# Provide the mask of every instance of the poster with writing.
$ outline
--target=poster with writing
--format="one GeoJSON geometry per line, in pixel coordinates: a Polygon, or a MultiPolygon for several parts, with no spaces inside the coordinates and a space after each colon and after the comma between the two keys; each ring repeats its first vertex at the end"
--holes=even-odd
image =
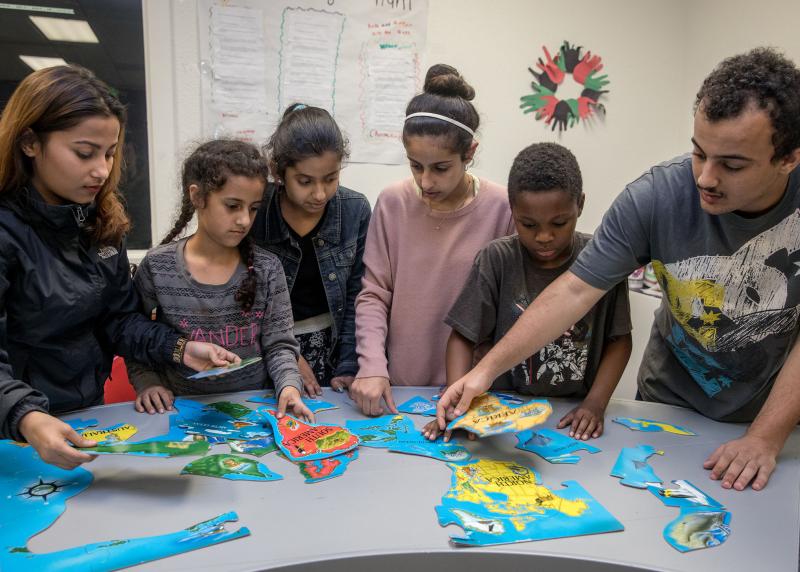
{"type": "Polygon", "coordinates": [[[401,137],[406,104],[422,87],[427,26],[428,0],[301,0],[291,1],[245,0],[203,0],[203,9],[199,11],[200,69],[202,77],[204,133],[211,137],[234,137],[261,145],[266,142],[287,106],[298,102],[325,108],[333,115],[350,142],[352,162],[390,164],[400,164],[406,162],[401,137]]]}

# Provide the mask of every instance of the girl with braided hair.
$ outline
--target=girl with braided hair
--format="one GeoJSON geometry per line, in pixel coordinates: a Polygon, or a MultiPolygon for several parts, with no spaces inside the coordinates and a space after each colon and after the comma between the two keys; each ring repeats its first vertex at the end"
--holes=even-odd
{"type": "Polygon", "coordinates": [[[313,422],[313,416],[301,398],[302,382],[297,362],[300,349],[293,335],[292,311],[283,268],[277,257],[255,245],[248,235],[261,201],[268,175],[268,164],[259,149],[248,143],[232,140],[213,140],[200,145],[184,162],[181,182],[182,194],[181,206],[175,224],[160,245],[150,250],[137,270],[134,280],[142,299],[144,313],[181,331],[189,340],[212,341],[243,358],[264,357],[262,362],[216,378],[186,379],[191,372],[182,367],[168,367],[157,371],[133,362],[129,367],[130,378],[137,392],[136,409],[151,414],[171,409],[174,395],[218,393],[262,389],[272,380],[278,400],[278,418],[288,410],[300,418],[313,422]],[[175,241],[196,213],[197,231],[175,241]]]}

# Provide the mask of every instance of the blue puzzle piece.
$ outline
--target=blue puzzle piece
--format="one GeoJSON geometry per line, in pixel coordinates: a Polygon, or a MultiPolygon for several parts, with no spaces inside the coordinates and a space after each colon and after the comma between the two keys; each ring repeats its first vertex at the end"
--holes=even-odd
{"type": "MultiPolygon", "coordinates": [[[[303,401],[312,413],[317,413],[323,411],[336,409],[339,407],[332,403],[319,399],[313,399],[304,397],[303,401]]],[[[273,397],[265,397],[254,397],[246,400],[249,402],[264,404],[269,408],[277,409],[278,405],[278,400],[273,397]]]]}
{"type": "Polygon", "coordinates": [[[664,422],[640,418],[618,417],[613,417],[612,421],[635,431],[648,432],[667,432],[680,435],[695,436],[696,433],[680,426],[664,422]]]}
{"type": "Polygon", "coordinates": [[[723,505],[698,488],[688,481],[684,480],[673,480],[674,488],[648,486],[647,490],[662,501],[667,506],[680,508],[717,509],[721,509],[725,508],[723,505]]]}
{"type": "Polygon", "coordinates": [[[464,530],[463,536],[451,536],[451,542],[457,545],[474,546],[486,546],[608,532],[620,531],[624,529],[623,525],[601,505],[576,481],[565,481],[563,489],[551,491],[552,495],[556,495],[578,509],[571,514],[544,503],[535,502],[535,493],[521,485],[515,486],[508,496],[498,493],[493,494],[491,503],[477,503],[460,499],[456,493],[455,474],[452,487],[442,499],[442,504],[436,507],[437,516],[441,526],[455,524],[464,530]]]}
{"type": "Polygon", "coordinates": [[[653,447],[649,445],[640,445],[633,448],[623,448],[611,472],[611,476],[617,477],[623,479],[619,482],[624,485],[643,489],[653,485],[659,485],[663,482],[654,472],[647,462],[648,458],[655,454],[663,455],[663,451],[658,451],[653,447]]]}
{"type": "Polygon", "coordinates": [[[416,431],[412,421],[403,415],[388,415],[380,417],[362,420],[348,420],[345,425],[350,432],[358,436],[362,446],[385,448],[395,445],[402,437],[413,435],[416,431]]]}
{"type": "Polygon", "coordinates": [[[424,437],[421,432],[415,430],[414,432],[400,436],[396,443],[389,446],[389,451],[393,452],[411,454],[423,456],[447,462],[460,464],[470,461],[472,457],[469,451],[463,446],[450,442],[445,442],[441,436],[435,440],[431,441],[424,437]]]}
{"type": "Polygon", "coordinates": [[[74,419],[64,419],[63,421],[72,427],[75,431],[79,433],[88,428],[98,426],[98,420],[93,418],[91,419],[85,420],[78,418],[74,419]]]}
{"type": "Polygon", "coordinates": [[[663,532],[664,539],[677,550],[686,552],[720,545],[726,541],[730,533],[731,513],[719,502],[686,480],[673,480],[674,488],[648,486],[649,491],[667,506],[680,508],[680,515],[666,526],[663,532]]]}
{"type": "Polygon", "coordinates": [[[436,403],[420,396],[415,396],[398,406],[397,410],[402,413],[423,415],[430,416],[436,416],[436,403]]]}
{"type": "Polygon", "coordinates": [[[224,522],[237,520],[236,513],[229,513],[171,534],[136,539],[105,541],[43,554],[32,553],[27,547],[28,539],[52,525],[66,509],[66,501],[86,489],[92,483],[92,473],[80,467],[69,472],[44,463],[32,447],[19,445],[9,441],[0,441],[0,457],[4,461],[0,466],[0,569],[4,572],[31,572],[35,571],[64,572],[79,569],[101,572],[124,568],[248,535],[246,527],[232,533],[224,530],[224,522]]]}
{"type": "Polygon", "coordinates": [[[668,543],[680,552],[685,552],[717,546],[725,542],[730,534],[731,513],[725,510],[710,510],[690,508],[683,508],[678,517],[667,525],[662,534],[668,543]]]}
{"type": "Polygon", "coordinates": [[[535,430],[527,430],[517,434],[518,443],[515,448],[532,452],[538,455],[553,464],[575,464],[582,460],[580,456],[572,454],[576,451],[585,450],[593,454],[602,450],[583,441],[578,440],[548,428],[544,428],[535,430]]]}

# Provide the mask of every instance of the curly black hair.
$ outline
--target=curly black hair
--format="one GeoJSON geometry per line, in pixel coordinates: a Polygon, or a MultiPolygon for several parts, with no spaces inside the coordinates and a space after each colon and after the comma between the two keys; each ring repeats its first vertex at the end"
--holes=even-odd
{"type": "MultiPolygon", "coordinates": [[[[198,199],[204,200],[208,194],[222,189],[230,176],[235,175],[262,179],[265,186],[268,179],[268,163],[258,148],[252,144],[236,140],[219,139],[206,142],[197,147],[184,162],[181,182],[182,198],[180,208],[173,226],[160,244],[167,244],[181,234],[195,213],[195,206],[192,202],[189,187],[194,184],[199,188],[198,199]]],[[[249,272],[240,285],[235,297],[245,311],[249,311],[254,303],[257,286],[257,282],[254,266],[254,251],[252,238],[248,237],[239,244],[240,255],[249,272]]]]}
{"type": "Polygon", "coordinates": [[[694,111],[701,111],[710,122],[737,117],[751,105],[768,112],[774,129],[772,141],[775,150],[773,160],[783,159],[800,146],[800,69],[780,52],[772,48],[760,47],[723,60],[704,81],[696,96],[694,111]]]}
{"type": "Polygon", "coordinates": [[[576,158],[567,148],[555,143],[545,142],[532,144],[518,153],[511,167],[508,182],[508,190],[509,200],[512,206],[517,195],[522,192],[536,192],[558,190],[568,193],[570,197],[579,202],[583,192],[581,172],[576,158]]]}

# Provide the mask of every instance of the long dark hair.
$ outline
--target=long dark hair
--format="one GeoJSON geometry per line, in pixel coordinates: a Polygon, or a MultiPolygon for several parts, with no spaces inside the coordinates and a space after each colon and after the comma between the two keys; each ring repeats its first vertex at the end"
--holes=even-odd
{"type": "Polygon", "coordinates": [[[125,109],[111,88],[86,69],[76,65],[51,67],[36,71],[25,77],[15,90],[0,116],[0,193],[16,192],[27,184],[33,176],[33,162],[22,150],[23,143],[33,136],[44,142],[50,133],[70,129],[92,116],[113,117],[119,121],[120,131],[111,170],[96,199],[96,219],[88,229],[93,240],[101,245],[117,245],[130,227],[130,222],[117,189],[121,175],[126,117],[125,109]]]}
{"type": "MultiPolygon", "coordinates": [[[[181,186],[181,205],[174,224],[160,244],[167,244],[180,235],[192,218],[196,210],[189,192],[190,185],[196,185],[198,189],[197,198],[204,201],[208,194],[222,189],[230,176],[241,176],[261,179],[266,186],[269,171],[267,161],[258,148],[251,144],[235,140],[218,139],[206,142],[197,147],[183,163],[181,186]]],[[[242,282],[235,297],[245,311],[249,311],[254,303],[257,284],[257,280],[254,268],[254,244],[249,236],[239,243],[240,254],[248,269],[247,275],[242,282]]]]}
{"type": "Polygon", "coordinates": [[[301,161],[310,157],[320,156],[326,152],[334,152],[341,162],[349,156],[348,142],[333,118],[326,110],[297,102],[286,109],[278,126],[264,147],[264,151],[269,160],[273,176],[283,180],[287,168],[292,167],[301,161]]]}
{"type": "MultiPolygon", "coordinates": [[[[475,92],[455,68],[446,64],[437,64],[430,67],[425,78],[423,92],[412,98],[406,108],[406,115],[421,112],[435,113],[455,120],[476,131],[480,123],[480,117],[471,101],[475,96],[475,92]]],[[[403,139],[405,144],[409,136],[422,136],[445,137],[449,148],[465,159],[473,141],[473,136],[460,127],[439,119],[427,117],[415,117],[404,122],[403,139]]]]}

